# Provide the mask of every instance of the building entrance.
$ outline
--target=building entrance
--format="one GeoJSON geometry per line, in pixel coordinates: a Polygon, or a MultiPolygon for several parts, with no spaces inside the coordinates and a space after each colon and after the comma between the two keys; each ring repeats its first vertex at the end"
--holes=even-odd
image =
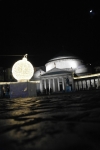
{"type": "Polygon", "coordinates": [[[62,84],[60,84],[60,91],[62,91],[62,84]]]}

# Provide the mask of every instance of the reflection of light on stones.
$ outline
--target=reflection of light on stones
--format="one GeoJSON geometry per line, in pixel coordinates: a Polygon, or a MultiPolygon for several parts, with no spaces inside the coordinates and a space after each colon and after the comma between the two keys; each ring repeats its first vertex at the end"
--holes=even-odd
{"type": "Polygon", "coordinates": [[[23,120],[21,121],[20,122],[14,119],[10,119],[4,120],[5,119],[0,119],[0,126],[3,126],[4,127],[5,125],[6,129],[8,125],[14,125],[23,124],[25,122],[23,120]]]}
{"type": "MultiPolygon", "coordinates": [[[[100,110],[98,107],[99,106],[100,92],[98,91],[94,91],[92,92],[87,94],[87,92],[83,93],[77,93],[73,95],[72,94],[66,95],[62,95],[58,96],[54,95],[48,97],[24,98],[18,98],[4,101],[1,98],[0,103],[2,107],[0,107],[0,134],[0,140],[4,142],[3,148],[6,149],[11,145],[11,149],[16,149],[16,145],[17,145],[17,149],[32,149],[34,145],[34,149],[41,149],[41,144],[43,149],[56,149],[61,149],[62,145],[67,146],[66,149],[68,149],[70,145],[74,145],[76,148],[76,146],[80,142],[84,145],[89,145],[88,141],[89,143],[90,141],[90,148],[89,147],[83,148],[85,149],[91,149],[91,142],[92,141],[94,141],[94,135],[95,137],[96,141],[93,145],[93,147],[95,143],[99,148],[99,140],[97,136],[99,134],[100,110]],[[87,110],[87,106],[89,106],[89,110],[87,110]],[[39,103],[40,107],[37,107],[39,103]],[[87,139],[84,142],[83,139],[87,139]],[[68,144],[66,144],[66,141],[68,141],[68,144]],[[90,135],[91,137],[91,141],[90,140],[90,135]],[[96,102],[95,100],[96,97],[96,102]],[[87,100],[90,99],[92,100],[87,100]],[[94,105],[95,102],[95,107],[94,105]],[[81,139],[79,138],[82,137],[81,139]]],[[[0,143],[0,147],[1,145],[3,143],[0,143]]]]}

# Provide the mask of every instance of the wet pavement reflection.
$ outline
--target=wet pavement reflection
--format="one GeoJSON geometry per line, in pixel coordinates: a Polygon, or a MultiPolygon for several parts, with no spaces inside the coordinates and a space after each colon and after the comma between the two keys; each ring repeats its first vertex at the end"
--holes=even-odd
{"type": "Polygon", "coordinates": [[[51,150],[55,149],[60,150],[60,149],[75,150],[100,150],[100,95],[100,91],[99,90],[95,91],[75,92],[71,93],[58,95],[50,95],[38,97],[25,98],[7,99],[0,99],[0,150],[6,150],[10,149],[17,150],[42,150],[40,149],[47,150],[51,150]]]}

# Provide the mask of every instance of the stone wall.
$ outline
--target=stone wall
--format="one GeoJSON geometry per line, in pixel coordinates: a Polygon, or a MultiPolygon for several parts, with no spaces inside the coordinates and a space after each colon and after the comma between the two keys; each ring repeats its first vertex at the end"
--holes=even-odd
{"type": "Polygon", "coordinates": [[[16,82],[14,83],[10,83],[10,98],[26,97],[36,96],[37,95],[36,90],[36,84],[31,82],[16,82]]]}

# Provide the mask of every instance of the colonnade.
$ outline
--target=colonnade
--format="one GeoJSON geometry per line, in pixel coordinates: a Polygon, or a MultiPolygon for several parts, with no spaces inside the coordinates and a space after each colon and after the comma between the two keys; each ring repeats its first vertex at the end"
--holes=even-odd
{"type": "Polygon", "coordinates": [[[60,90],[60,82],[62,85],[62,90],[65,90],[65,84],[64,77],[56,77],[52,78],[42,78],[40,81],[40,91],[43,93],[44,88],[46,91],[48,89],[50,93],[50,89],[52,89],[53,92],[57,92],[55,91],[59,92],[60,90]]]}
{"type": "Polygon", "coordinates": [[[98,78],[94,78],[86,79],[77,80],[75,81],[74,79],[75,86],[75,90],[86,90],[84,89],[88,90],[92,88],[98,89],[98,88],[100,85],[100,81],[99,76],[98,78]]]}

